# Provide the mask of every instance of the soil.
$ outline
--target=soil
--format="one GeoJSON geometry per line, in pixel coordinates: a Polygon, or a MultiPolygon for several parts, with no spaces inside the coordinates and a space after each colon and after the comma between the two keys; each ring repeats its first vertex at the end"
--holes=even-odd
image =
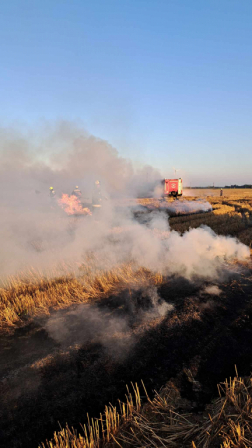
{"type": "Polygon", "coordinates": [[[133,295],[126,291],[118,296],[110,296],[93,307],[83,305],[55,313],[50,317],[38,318],[9,334],[0,335],[0,363],[1,393],[0,418],[2,446],[14,448],[36,448],[40,442],[53,437],[53,433],[67,424],[81,432],[80,424],[85,423],[87,413],[92,417],[98,417],[108,403],[116,404],[118,399],[124,400],[127,384],[143,381],[150,396],[171,378],[179,385],[183,397],[190,399],[193,403],[195,412],[200,412],[217,394],[217,383],[235,374],[235,364],[240,376],[251,373],[252,361],[252,270],[243,273],[229,274],[229,278],[218,284],[222,293],[207,294],[204,288],[210,285],[196,281],[192,283],[177,277],[171,278],[158,289],[159,297],[175,307],[164,316],[152,315],[151,303],[143,313],[143,291],[135,291],[133,295]],[[188,374],[189,370],[195,381],[188,374]],[[106,325],[108,321],[108,334],[106,325]]]}

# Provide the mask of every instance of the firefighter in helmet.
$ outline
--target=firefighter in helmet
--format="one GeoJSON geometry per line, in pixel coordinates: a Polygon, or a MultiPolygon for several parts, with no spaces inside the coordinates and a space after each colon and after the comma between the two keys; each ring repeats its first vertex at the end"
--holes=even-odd
{"type": "Polygon", "coordinates": [[[81,198],[82,194],[82,193],[78,186],[76,186],[72,193],[72,195],[74,195],[79,198],[81,198]]]}
{"type": "Polygon", "coordinates": [[[100,181],[96,179],[92,195],[92,206],[95,208],[100,208],[102,203],[102,199],[103,197],[101,191],[100,181]]]}
{"type": "Polygon", "coordinates": [[[49,190],[51,192],[49,193],[51,198],[54,198],[56,193],[55,192],[54,188],[51,186],[49,190]]]}

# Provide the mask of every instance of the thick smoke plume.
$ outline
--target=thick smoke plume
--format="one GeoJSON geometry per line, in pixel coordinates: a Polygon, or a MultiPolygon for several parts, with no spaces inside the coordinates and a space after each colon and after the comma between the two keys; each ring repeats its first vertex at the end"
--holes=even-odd
{"type": "Polygon", "coordinates": [[[98,178],[102,183],[103,187],[111,195],[127,196],[130,192],[133,197],[140,193],[144,193],[144,188],[148,188],[160,177],[160,173],[148,165],[136,170],[131,161],[119,156],[118,151],[107,142],[90,135],[81,128],[67,122],[61,122],[54,126],[45,125],[39,130],[22,134],[12,129],[0,129],[1,187],[5,187],[4,199],[10,200],[15,192],[15,198],[27,192],[27,206],[35,194],[47,195],[49,186],[53,185],[58,194],[71,192],[76,184],[80,187],[87,196],[91,193],[93,182],[98,178]]]}
{"type": "Polygon", "coordinates": [[[161,175],[150,167],[135,171],[133,163],[119,156],[118,152],[106,142],[89,135],[79,128],[68,123],[61,123],[53,127],[48,126],[38,132],[30,132],[24,135],[12,130],[2,129],[0,135],[1,189],[2,193],[0,216],[0,239],[1,249],[0,264],[1,276],[18,273],[32,267],[52,275],[60,273],[60,266],[71,266],[71,269],[79,268],[84,259],[94,258],[96,269],[109,269],[123,263],[127,262],[166,274],[178,274],[190,279],[195,277],[212,278],[218,277],[222,264],[235,258],[242,260],[249,256],[249,249],[233,238],[218,236],[208,227],[191,230],[183,235],[170,231],[166,212],[154,211],[149,213],[144,225],[137,222],[134,216],[134,208],[127,204],[126,197],[134,197],[147,193],[161,175]],[[53,186],[58,200],[64,193],[69,195],[77,184],[82,191],[82,200],[87,207],[91,207],[91,197],[95,179],[100,179],[103,194],[106,198],[98,215],[94,212],[92,216],[78,217],[69,217],[54,199],[50,198],[49,187],[53,186]]]}

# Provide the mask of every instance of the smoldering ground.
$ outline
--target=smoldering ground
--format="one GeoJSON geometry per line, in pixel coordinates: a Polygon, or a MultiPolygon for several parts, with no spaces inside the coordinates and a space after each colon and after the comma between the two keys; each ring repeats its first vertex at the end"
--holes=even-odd
{"type": "MultiPolygon", "coordinates": [[[[251,316],[251,279],[241,279],[243,291],[237,286],[234,290],[231,285],[225,287],[224,296],[216,296],[217,289],[212,290],[214,295],[207,293],[198,300],[196,299],[205,284],[197,285],[175,275],[173,281],[169,282],[158,289],[158,295],[168,302],[174,303],[174,309],[157,325],[151,328],[151,321],[148,321],[149,330],[137,333],[133,324],[132,329],[138,337],[135,338],[133,348],[124,359],[118,358],[99,342],[87,343],[76,349],[64,349],[64,342],[67,338],[58,343],[50,337],[45,329],[46,321],[41,322],[42,328],[33,322],[28,328],[17,329],[15,336],[6,335],[4,344],[0,346],[5,362],[0,366],[2,371],[8,358],[10,370],[16,369],[21,364],[31,362],[30,368],[16,377],[14,392],[10,380],[1,387],[3,392],[0,406],[2,437],[2,442],[5,447],[36,447],[41,440],[52,439],[54,432],[67,424],[81,432],[79,424],[85,422],[87,413],[92,417],[97,417],[108,403],[116,406],[118,398],[124,402],[126,385],[133,381],[139,384],[143,381],[149,394],[160,388],[168,379],[179,379],[185,368],[192,369],[197,364],[196,380],[200,382],[203,392],[200,403],[206,405],[216,394],[216,383],[232,375],[235,363],[244,375],[251,364],[250,337],[252,333],[251,322],[246,316],[251,316]],[[199,306],[206,301],[207,307],[199,306]],[[32,390],[28,387],[32,379],[32,390]]],[[[121,301],[115,302],[115,298],[105,298],[100,301],[101,306],[100,311],[107,309],[111,316],[121,317],[121,301]],[[113,308],[111,299],[118,313],[112,312],[113,308]]],[[[182,377],[181,387],[186,398],[196,400],[182,377]]],[[[145,301],[145,297],[138,296],[139,301],[145,301]]],[[[207,282],[207,286],[220,284],[207,282]]]]}
{"type": "MultiPolygon", "coordinates": [[[[119,295],[113,296],[97,304],[84,304],[70,307],[64,310],[53,311],[49,316],[37,317],[28,326],[16,330],[14,338],[6,336],[6,340],[2,338],[1,353],[5,353],[4,364],[0,363],[0,386],[4,391],[4,401],[8,404],[22,398],[28,399],[37,393],[43,382],[43,370],[52,364],[63,363],[78,357],[78,353],[84,351],[88,353],[98,347],[100,347],[96,355],[96,362],[102,365],[105,361],[121,365],[134,351],[134,347],[145,333],[159,325],[162,321],[174,307],[160,296],[155,286],[134,288],[122,291],[119,295]]],[[[96,369],[90,357],[91,364],[90,369],[96,369]]]]}
{"type": "Polygon", "coordinates": [[[60,310],[55,312],[49,317],[44,326],[49,336],[58,343],[63,349],[80,346],[87,344],[100,344],[107,355],[118,360],[123,360],[133,348],[140,332],[146,331],[149,326],[155,321],[159,323],[174,307],[162,299],[158,293],[157,288],[152,286],[147,288],[125,290],[120,293],[119,299],[121,303],[116,313],[114,308],[104,307],[88,304],[79,305],[71,310],[60,310]]]}
{"type": "MultiPolygon", "coordinates": [[[[76,356],[79,350],[88,350],[99,346],[99,360],[110,359],[119,364],[123,363],[134,351],[135,347],[146,332],[159,327],[163,320],[167,319],[168,314],[172,311],[176,313],[176,306],[177,298],[174,302],[174,293],[170,287],[171,292],[167,297],[154,286],[145,286],[139,287],[132,285],[131,287],[123,290],[119,293],[100,301],[96,304],[88,304],[76,305],[64,310],[52,311],[49,316],[38,316],[26,327],[18,329],[13,337],[5,339],[13,346],[4,357],[5,361],[1,368],[1,379],[7,387],[6,392],[9,400],[15,400],[23,394],[29,395],[34,393],[41,385],[41,374],[40,369],[58,359],[76,356]],[[13,350],[17,354],[13,357],[13,350]],[[14,346],[10,340],[13,339],[14,346]]],[[[183,287],[179,289],[179,295],[184,298],[188,294],[197,294],[194,298],[196,303],[198,302],[197,296],[200,291],[200,285],[191,287],[188,281],[184,281],[183,287]]],[[[216,294],[218,288],[215,284],[214,288],[210,286],[202,290],[203,301],[201,305],[202,311],[208,307],[204,302],[204,295],[216,294]]],[[[171,285],[177,290],[176,281],[172,280],[171,285]]],[[[5,350],[5,341],[2,345],[2,350],[5,350]]]]}

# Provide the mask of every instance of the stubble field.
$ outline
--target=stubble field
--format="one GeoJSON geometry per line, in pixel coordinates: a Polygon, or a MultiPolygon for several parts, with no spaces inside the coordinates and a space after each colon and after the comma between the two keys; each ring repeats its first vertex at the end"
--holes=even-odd
{"type": "MultiPolygon", "coordinates": [[[[106,272],[96,272],[90,268],[94,259],[87,259],[79,275],[48,279],[37,274],[26,278],[12,278],[0,291],[1,410],[1,438],[4,447],[32,447],[45,446],[66,448],[71,447],[131,446],[138,447],[241,447],[252,446],[251,396],[252,324],[252,273],[250,259],[223,262],[216,278],[190,277],[172,272],[167,274],[135,265],[133,260],[106,272]],[[237,377],[218,391],[217,384],[232,376],[237,377]],[[124,401],[128,384],[129,388],[126,405],[118,404],[118,400],[124,401]],[[243,378],[239,379],[234,366],[243,378]]],[[[190,229],[208,226],[218,235],[235,237],[252,249],[252,190],[224,190],[221,198],[219,190],[198,190],[190,189],[181,201],[161,201],[152,198],[138,199],[140,207],[135,209],[135,219],[144,224],[149,213],[163,211],[169,218],[170,232],[185,236],[190,229]]]]}

